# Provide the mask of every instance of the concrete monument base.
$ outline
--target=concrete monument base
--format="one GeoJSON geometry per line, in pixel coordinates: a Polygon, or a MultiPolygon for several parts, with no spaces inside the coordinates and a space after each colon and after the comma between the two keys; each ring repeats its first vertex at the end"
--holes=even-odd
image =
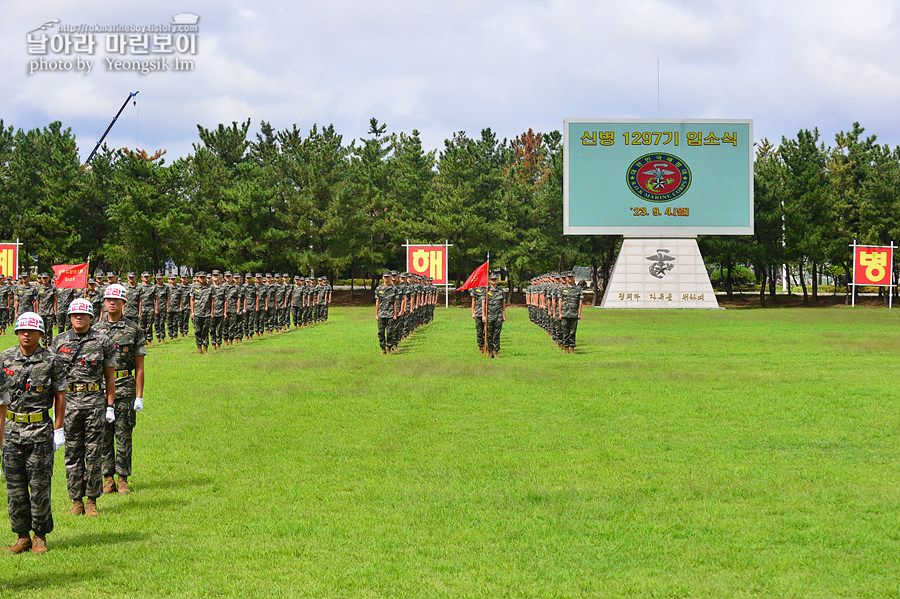
{"type": "Polygon", "coordinates": [[[639,309],[720,309],[695,237],[625,237],[601,304],[601,308],[639,309]]]}

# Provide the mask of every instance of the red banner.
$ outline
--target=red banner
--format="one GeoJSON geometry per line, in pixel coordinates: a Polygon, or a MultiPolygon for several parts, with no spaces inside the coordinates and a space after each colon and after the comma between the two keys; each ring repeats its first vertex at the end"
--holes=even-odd
{"type": "Polygon", "coordinates": [[[0,244],[0,273],[4,276],[11,276],[14,278],[18,278],[17,267],[18,269],[18,244],[14,243],[10,243],[8,244],[0,244]]]}
{"type": "Polygon", "coordinates": [[[856,246],[855,253],[854,284],[858,285],[891,286],[892,258],[892,247],[866,246],[856,246]]]}
{"type": "Polygon", "coordinates": [[[467,279],[463,285],[457,291],[469,289],[488,285],[488,273],[489,263],[485,262],[474,271],[467,279]]]}
{"type": "Polygon", "coordinates": [[[56,287],[61,288],[66,288],[83,289],[87,287],[88,263],[76,265],[55,265],[52,267],[57,276],[56,287]]]}
{"type": "Polygon", "coordinates": [[[447,283],[447,246],[407,246],[407,270],[411,273],[432,278],[435,285],[442,285],[447,283]]]}

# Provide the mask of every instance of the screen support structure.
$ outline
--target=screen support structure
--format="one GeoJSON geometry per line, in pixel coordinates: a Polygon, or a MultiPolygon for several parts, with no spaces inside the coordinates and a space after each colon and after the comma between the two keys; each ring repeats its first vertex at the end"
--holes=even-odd
{"type": "Polygon", "coordinates": [[[601,304],[601,308],[614,309],[720,309],[695,236],[679,237],[625,237],[620,250],[601,304]]]}

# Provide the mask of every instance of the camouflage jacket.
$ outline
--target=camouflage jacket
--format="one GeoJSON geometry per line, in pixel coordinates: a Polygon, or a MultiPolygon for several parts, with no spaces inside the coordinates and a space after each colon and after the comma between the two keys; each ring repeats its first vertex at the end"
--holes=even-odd
{"type": "Polygon", "coordinates": [[[23,313],[23,312],[34,311],[33,301],[37,298],[36,287],[32,285],[25,286],[23,285],[17,285],[15,291],[15,298],[18,303],[16,313],[17,316],[23,313]]]}
{"type": "MultiPolygon", "coordinates": [[[[39,305],[38,313],[42,315],[56,315],[56,310],[54,305],[56,297],[56,287],[40,285],[37,289],[37,294],[39,305]]],[[[65,306],[66,310],[69,306],[65,306]]]]}
{"type": "Polygon", "coordinates": [[[212,286],[206,285],[195,284],[191,290],[191,296],[194,302],[193,309],[193,315],[196,317],[211,317],[212,286]]]}
{"type": "Polygon", "coordinates": [[[61,358],[66,368],[66,373],[69,385],[76,383],[99,384],[99,389],[90,391],[78,391],[70,390],[67,394],[67,407],[80,408],[89,407],[99,404],[105,404],[105,389],[104,368],[116,367],[116,353],[112,340],[103,332],[92,327],[81,336],[72,329],[55,336],[50,349],[61,358]]]}
{"type": "Polygon", "coordinates": [[[124,317],[115,322],[110,322],[107,315],[102,321],[97,324],[96,329],[106,334],[113,343],[116,353],[116,398],[130,398],[134,396],[134,382],[135,356],[146,356],[145,334],[139,324],[124,317]],[[126,375],[124,371],[130,372],[126,375]]]}
{"type": "MultiPolygon", "coordinates": [[[[17,345],[0,353],[0,363],[2,367],[0,374],[0,405],[7,405],[9,411],[21,414],[31,414],[52,409],[54,404],[54,393],[66,389],[67,381],[64,363],[58,356],[47,349],[39,346],[31,356],[22,355],[21,348],[17,345]]],[[[52,437],[54,425],[48,414],[41,422],[19,423],[10,420],[6,420],[5,439],[13,443],[37,443],[46,442],[52,437]]]]}

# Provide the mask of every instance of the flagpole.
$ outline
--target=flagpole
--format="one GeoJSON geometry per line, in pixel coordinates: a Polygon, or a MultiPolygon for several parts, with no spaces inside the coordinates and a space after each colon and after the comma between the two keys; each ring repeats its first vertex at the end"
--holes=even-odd
{"type": "Polygon", "coordinates": [[[483,305],[483,315],[484,337],[485,340],[483,352],[485,357],[487,357],[488,336],[487,334],[488,294],[490,287],[490,255],[488,251],[486,263],[487,264],[486,275],[487,279],[486,288],[483,305]]]}

